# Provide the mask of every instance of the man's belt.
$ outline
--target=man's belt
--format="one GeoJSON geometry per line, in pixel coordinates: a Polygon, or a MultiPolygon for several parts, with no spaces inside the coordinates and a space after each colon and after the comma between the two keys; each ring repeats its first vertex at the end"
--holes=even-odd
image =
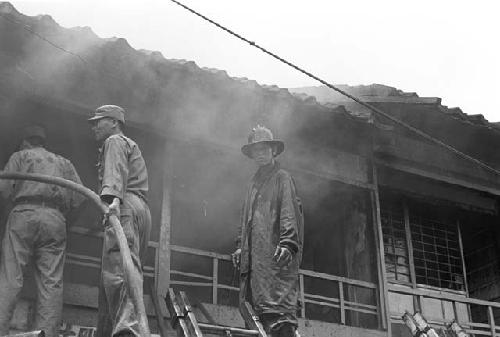
{"type": "Polygon", "coordinates": [[[40,197],[22,197],[15,200],[15,205],[21,205],[26,204],[42,206],[43,207],[55,209],[60,211],[63,212],[63,207],[58,203],[54,201],[45,199],[40,197]]]}

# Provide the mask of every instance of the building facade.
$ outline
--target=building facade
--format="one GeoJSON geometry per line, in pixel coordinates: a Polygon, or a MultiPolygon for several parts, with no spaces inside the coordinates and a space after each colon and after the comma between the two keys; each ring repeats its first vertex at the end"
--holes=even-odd
{"type": "MultiPolygon", "coordinates": [[[[28,17],[18,13],[9,3],[1,3],[0,11],[14,20],[0,20],[0,161],[4,164],[17,145],[17,129],[30,122],[40,122],[48,128],[50,148],[73,161],[85,185],[92,188],[97,184],[95,166],[97,151],[85,118],[100,104],[119,104],[127,110],[127,133],[139,143],[147,161],[151,188],[149,198],[154,223],[145,270],[146,304],[153,332],[157,330],[151,294],[158,293],[164,317],[169,316],[161,300],[170,287],[188,292],[190,298],[203,304],[219,323],[242,325],[237,309],[237,276],[231,266],[229,253],[233,251],[245,186],[253,171],[252,164],[238,151],[251,127],[260,123],[272,128],[287,147],[279,161],[295,176],[305,210],[305,247],[300,279],[301,296],[300,329],[307,336],[409,336],[400,317],[407,311],[420,311],[436,327],[455,320],[469,331],[493,337],[500,322],[499,234],[497,229],[500,180],[497,175],[337,96],[320,103],[313,97],[273,86],[263,86],[247,79],[232,78],[222,71],[200,68],[192,62],[165,59],[160,53],[133,50],[124,39],[100,39],[87,28],[63,29],[48,16],[28,17]],[[53,47],[11,21],[21,22],[56,44],[82,56],[86,62],[53,47]]],[[[493,147],[500,139],[496,125],[442,105],[438,98],[423,98],[385,86],[349,87],[351,93],[410,124],[498,169],[500,158],[493,147]]],[[[64,323],[60,334],[92,335],[95,322],[102,236],[99,225],[99,214],[89,205],[85,214],[69,224],[68,252],[65,272],[64,323]]],[[[34,297],[28,280],[16,312],[13,329],[28,329],[34,297]]],[[[1,206],[4,215],[9,204],[1,206]]]]}

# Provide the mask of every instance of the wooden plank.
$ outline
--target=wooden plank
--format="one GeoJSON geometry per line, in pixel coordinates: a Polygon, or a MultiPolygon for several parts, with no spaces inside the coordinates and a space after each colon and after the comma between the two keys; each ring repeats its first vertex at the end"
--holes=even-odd
{"type": "Polygon", "coordinates": [[[376,316],[378,314],[377,311],[375,311],[367,309],[346,306],[345,309],[346,310],[362,313],[367,314],[374,315],[376,316]]]}
{"type": "Polygon", "coordinates": [[[320,295],[314,294],[305,294],[304,298],[305,298],[306,301],[310,299],[318,300],[322,301],[331,302],[336,304],[340,303],[340,302],[339,298],[334,298],[320,295]]]}
{"type": "Polygon", "coordinates": [[[454,316],[455,321],[458,323],[460,322],[460,321],[457,308],[457,304],[454,300],[452,303],[452,304],[454,316]]]}
{"type": "Polygon", "coordinates": [[[393,169],[389,167],[384,167],[378,171],[379,175],[379,186],[387,186],[392,189],[396,189],[410,195],[417,195],[424,198],[441,200],[445,200],[450,203],[464,209],[468,210],[473,209],[490,214],[496,212],[497,208],[495,196],[489,196],[479,191],[468,189],[460,186],[442,183],[424,177],[398,170],[393,169]]]}
{"type": "Polygon", "coordinates": [[[344,300],[344,302],[347,308],[348,306],[352,308],[356,308],[357,307],[366,309],[376,313],[378,307],[374,305],[365,304],[356,302],[348,301],[344,300]]]}
{"type": "Polygon", "coordinates": [[[496,331],[495,320],[493,310],[491,306],[489,306],[487,307],[488,317],[488,321],[490,328],[491,336],[494,337],[496,336],[496,331]]]}
{"type": "Polygon", "coordinates": [[[214,258],[213,261],[212,276],[213,274],[212,285],[212,301],[214,305],[217,305],[218,301],[218,259],[214,258]]]}
{"type": "Polygon", "coordinates": [[[460,254],[463,271],[464,285],[466,293],[466,296],[469,297],[469,293],[467,280],[467,276],[465,260],[463,243],[462,238],[460,221],[458,219],[457,221],[457,230],[460,254]]]}
{"type": "Polygon", "coordinates": [[[209,283],[201,282],[184,281],[170,280],[170,285],[184,285],[188,286],[207,287],[212,287],[212,282],[209,283]]]}
{"type": "Polygon", "coordinates": [[[305,296],[304,279],[304,275],[300,273],[299,278],[300,291],[301,303],[301,317],[304,319],[306,319],[306,313],[305,296]]]}
{"type": "Polygon", "coordinates": [[[256,330],[252,330],[232,327],[203,323],[198,323],[200,329],[204,332],[211,332],[217,335],[221,335],[222,334],[226,336],[238,335],[239,336],[259,336],[259,332],[256,330]]]}
{"type": "Polygon", "coordinates": [[[340,305],[322,301],[311,300],[306,298],[306,303],[314,304],[322,306],[330,307],[338,309],[340,308],[340,305]]]}
{"type": "Polygon", "coordinates": [[[237,287],[236,287],[222,284],[218,284],[218,288],[221,289],[225,289],[234,291],[238,291],[241,290],[237,287]]]}
{"type": "Polygon", "coordinates": [[[212,258],[216,258],[220,260],[232,261],[231,260],[231,256],[227,254],[221,254],[213,252],[206,251],[194,248],[186,247],[175,245],[171,245],[171,250],[175,252],[182,253],[190,254],[200,256],[212,258]]]}
{"type": "Polygon", "coordinates": [[[452,184],[461,186],[472,189],[489,193],[500,197],[500,188],[491,187],[491,184],[483,184],[472,182],[468,179],[464,178],[453,177],[440,173],[433,172],[412,166],[406,165],[407,164],[398,163],[394,160],[388,161],[378,158],[376,161],[377,165],[380,165],[390,167],[394,169],[428,178],[435,180],[441,181],[452,184]]]}
{"type": "Polygon", "coordinates": [[[377,289],[377,285],[374,283],[358,280],[351,279],[343,277],[328,274],[324,273],[301,269],[299,273],[305,276],[319,278],[331,281],[347,283],[348,284],[361,287],[373,289],[377,289]]]}
{"type": "Polygon", "coordinates": [[[414,259],[413,252],[413,248],[411,234],[410,223],[409,212],[409,208],[406,202],[404,202],[404,222],[406,238],[406,241],[408,253],[408,257],[410,269],[410,277],[413,289],[414,288],[416,288],[416,277],[414,259]]]}
{"type": "Polygon", "coordinates": [[[382,328],[386,329],[388,337],[392,337],[392,331],[390,317],[388,282],[386,271],[384,248],[383,236],[381,220],[380,200],[379,197],[378,183],[377,168],[373,161],[372,176],[372,180],[375,187],[371,194],[374,221],[375,243],[378,252],[377,257],[379,288],[379,299],[381,306],[381,318],[382,328]]]}
{"type": "Polygon", "coordinates": [[[391,292],[409,295],[416,295],[428,298],[432,298],[441,300],[454,301],[465,304],[469,304],[487,306],[491,306],[495,308],[500,308],[500,302],[491,302],[483,300],[468,297],[464,297],[446,293],[437,293],[429,291],[422,289],[418,289],[405,288],[389,284],[389,289],[391,292]]]}
{"type": "Polygon", "coordinates": [[[172,218],[171,213],[173,186],[172,182],[173,176],[173,167],[172,163],[173,157],[173,146],[171,141],[166,141],[164,148],[164,163],[165,161],[163,176],[163,197],[161,209],[161,218],[160,237],[158,241],[158,247],[156,253],[155,270],[156,268],[155,287],[156,291],[159,296],[164,297],[167,295],[170,284],[170,280],[171,242],[171,220],[172,218]]]}
{"type": "Polygon", "coordinates": [[[184,277],[198,278],[210,281],[212,281],[212,277],[210,276],[203,275],[194,273],[183,272],[174,270],[171,270],[170,274],[173,275],[186,276],[184,277]]]}
{"type": "Polygon", "coordinates": [[[420,295],[415,297],[418,299],[418,304],[417,302],[418,306],[417,309],[423,314],[424,314],[423,297],[424,296],[420,295]]]}
{"type": "Polygon", "coordinates": [[[342,282],[338,282],[339,297],[340,307],[341,320],[341,324],[345,325],[346,321],[345,312],[344,293],[344,289],[343,284],[342,282]]]}

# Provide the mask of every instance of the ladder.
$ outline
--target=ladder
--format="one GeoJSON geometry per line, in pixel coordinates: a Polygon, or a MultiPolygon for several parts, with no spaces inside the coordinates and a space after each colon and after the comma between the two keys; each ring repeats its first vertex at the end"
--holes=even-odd
{"type": "MultiPolygon", "coordinates": [[[[167,307],[170,313],[171,319],[171,325],[173,329],[177,331],[178,337],[203,337],[203,333],[214,335],[220,335],[228,337],[238,336],[241,337],[268,337],[259,319],[255,314],[248,301],[240,308],[240,312],[246,324],[249,328],[241,328],[218,325],[211,318],[208,314],[204,314],[211,323],[202,323],[197,320],[189,300],[185,292],[181,290],[177,295],[171,287],[165,299],[167,307]]],[[[203,311],[205,309],[199,308],[203,311]]]]}

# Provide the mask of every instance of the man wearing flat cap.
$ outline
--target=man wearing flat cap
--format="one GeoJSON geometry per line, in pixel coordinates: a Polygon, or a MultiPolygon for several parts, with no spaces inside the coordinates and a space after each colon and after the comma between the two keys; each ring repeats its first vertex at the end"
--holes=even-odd
{"type": "MultiPolygon", "coordinates": [[[[66,228],[65,217],[68,212],[79,207],[84,200],[79,194],[63,187],[25,180],[0,180],[0,192],[4,198],[11,200],[13,207],[9,215],[3,240],[0,261],[0,336],[8,335],[10,323],[18,297],[23,285],[23,273],[30,259],[33,260],[38,300],[35,313],[34,330],[44,330],[46,337],[59,337],[58,330],[61,318],[63,295],[63,273],[66,243],[66,228]]],[[[24,129],[20,150],[12,155],[5,167],[4,171],[43,174],[67,179],[81,184],[78,174],[70,161],[45,149],[46,133],[43,127],[34,125],[24,129]]]]}
{"type": "Polygon", "coordinates": [[[298,274],[302,256],[303,244],[303,216],[301,203],[296,191],[296,186],[290,174],[281,168],[275,158],[284,150],[284,142],[274,139],[270,130],[262,126],[256,126],[249,135],[247,144],[242,147],[243,154],[253,160],[258,168],[249,185],[243,208],[240,232],[237,242],[237,249],[233,254],[233,265],[240,270],[240,305],[247,301],[251,304],[259,317],[267,333],[274,337],[294,337],[297,326],[298,294],[298,274]]]}
{"type": "MultiPolygon", "coordinates": [[[[119,202],[118,215],[130,248],[132,259],[135,267],[142,279],[142,268],[149,239],[151,227],[151,216],[147,201],[148,183],[148,175],[145,161],[138,146],[134,141],[123,134],[123,127],[125,123],[124,109],[115,105],[105,105],[96,109],[95,113],[89,120],[96,139],[100,144],[98,166],[99,194],[103,202],[113,207],[119,202]]],[[[97,329],[97,336],[107,337],[116,336],[140,336],[138,316],[124,283],[122,264],[118,243],[112,229],[105,228],[101,273],[101,282],[99,294],[99,319],[97,329]]]]}

